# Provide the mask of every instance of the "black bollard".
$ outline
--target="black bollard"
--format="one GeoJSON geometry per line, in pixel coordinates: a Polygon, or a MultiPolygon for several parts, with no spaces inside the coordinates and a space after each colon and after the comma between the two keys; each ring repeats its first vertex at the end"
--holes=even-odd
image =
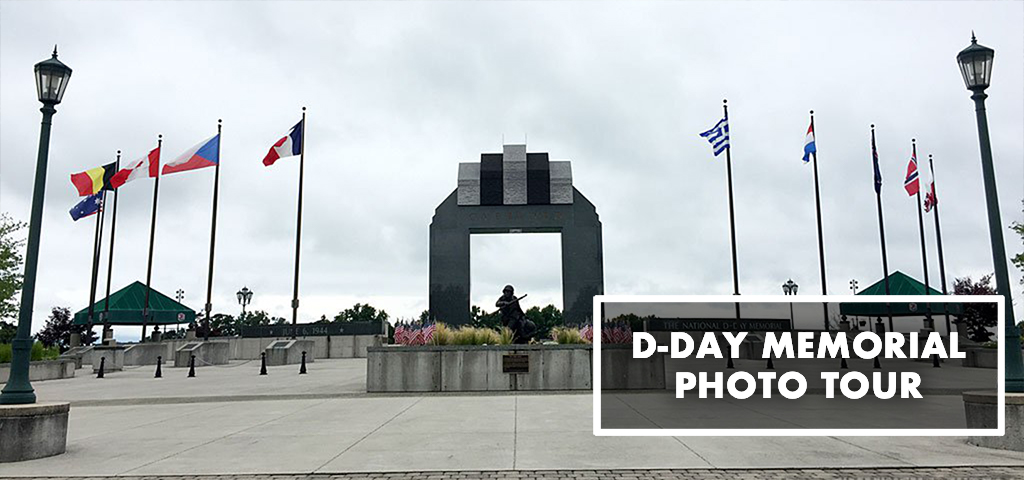
{"type": "Polygon", "coordinates": [[[154,378],[162,378],[162,373],[161,369],[162,363],[162,356],[158,356],[157,359],[157,364],[154,378]]]}
{"type": "Polygon", "coordinates": [[[195,377],[195,355],[191,355],[190,357],[189,368],[188,377],[190,378],[195,377]]]}
{"type": "Polygon", "coordinates": [[[730,356],[728,356],[727,365],[727,369],[735,369],[733,359],[730,354],[730,356]]]}
{"type": "Polygon", "coordinates": [[[105,359],[105,355],[104,357],[101,357],[101,361],[99,369],[96,378],[104,378],[105,359]]]}
{"type": "Polygon", "coordinates": [[[941,368],[940,360],[938,355],[932,355],[932,360],[933,360],[932,364],[933,368],[941,368]]]}
{"type": "Polygon", "coordinates": [[[842,357],[841,360],[841,364],[840,369],[849,369],[847,361],[848,360],[844,357],[842,357]]]}
{"type": "Polygon", "coordinates": [[[873,368],[876,369],[881,369],[881,365],[880,363],[879,356],[874,357],[874,361],[873,368]]]}
{"type": "Polygon", "coordinates": [[[301,362],[300,371],[299,369],[299,374],[305,374],[307,373],[306,364],[306,357],[307,353],[306,351],[302,351],[301,362]]]}
{"type": "Polygon", "coordinates": [[[769,354],[767,362],[766,369],[770,370],[774,370],[775,368],[773,361],[773,359],[770,354],[769,354]]]}
{"type": "Polygon", "coordinates": [[[259,375],[267,375],[266,360],[266,354],[265,352],[261,352],[261,367],[259,375]]]}

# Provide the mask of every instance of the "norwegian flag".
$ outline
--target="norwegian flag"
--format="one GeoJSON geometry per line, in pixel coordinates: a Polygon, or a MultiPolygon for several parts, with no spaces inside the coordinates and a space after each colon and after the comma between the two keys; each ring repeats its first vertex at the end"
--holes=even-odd
{"type": "Polygon", "coordinates": [[[915,152],[912,156],[908,164],[904,187],[908,194],[908,195],[913,196],[919,194],[920,186],[920,181],[919,177],[918,164],[915,152]]]}

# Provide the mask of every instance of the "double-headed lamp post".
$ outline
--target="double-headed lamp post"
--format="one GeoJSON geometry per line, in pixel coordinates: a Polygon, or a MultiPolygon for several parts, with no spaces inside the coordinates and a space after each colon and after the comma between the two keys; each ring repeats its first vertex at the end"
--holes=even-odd
{"type": "Polygon", "coordinates": [[[43,105],[41,111],[43,115],[41,126],[26,254],[23,284],[20,300],[19,318],[16,336],[12,343],[12,359],[9,379],[0,396],[0,404],[28,404],[35,403],[36,397],[28,376],[32,341],[31,334],[31,327],[42,218],[46,179],[49,142],[52,116],[56,111],[54,106],[60,103],[72,70],[57,59],[56,46],[51,58],[38,63],[34,66],[38,98],[43,105]]]}
{"type": "MultiPolygon", "coordinates": [[[[782,285],[782,288],[785,295],[796,295],[798,290],[798,285],[790,279],[788,279],[787,282],[782,285]]],[[[795,328],[795,322],[793,310],[793,304],[794,303],[790,302],[791,318],[791,328],[795,328]]]]}
{"type": "Polygon", "coordinates": [[[242,315],[244,316],[245,312],[245,308],[251,301],[252,296],[253,292],[245,286],[241,290],[236,293],[236,295],[239,303],[242,307],[242,315]]]}
{"type": "Polygon", "coordinates": [[[1005,329],[1004,334],[1006,367],[1005,372],[1005,392],[1024,392],[1024,366],[1022,362],[1020,342],[1020,332],[1013,317],[1012,302],[1002,229],[1002,223],[999,211],[996,183],[984,100],[988,97],[984,92],[990,83],[994,54],[994,50],[978,44],[972,32],[972,43],[958,54],[957,59],[967,88],[973,92],[972,98],[975,104],[988,218],[991,248],[993,256],[997,293],[1005,298],[1005,329]]]}

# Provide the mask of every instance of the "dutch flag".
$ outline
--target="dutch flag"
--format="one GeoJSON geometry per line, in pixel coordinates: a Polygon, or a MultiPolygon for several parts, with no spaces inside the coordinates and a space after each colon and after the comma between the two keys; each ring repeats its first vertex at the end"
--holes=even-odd
{"type": "Polygon", "coordinates": [[[816,149],[814,133],[813,128],[813,124],[812,122],[807,131],[805,139],[804,151],[803,160],[806,163],[810,161],[810,157],[812,153],[816,153],[816,149]]]}
{"type": "Polygon", "coordinates": [[[287,135],[277,141],[270,149],[268,153],[263,160],[263,165],[268,166],[274,164],[277,160],[281,158],[300,155],[302,152],[303,122],[301,119],[289,132],[287,135]]]}

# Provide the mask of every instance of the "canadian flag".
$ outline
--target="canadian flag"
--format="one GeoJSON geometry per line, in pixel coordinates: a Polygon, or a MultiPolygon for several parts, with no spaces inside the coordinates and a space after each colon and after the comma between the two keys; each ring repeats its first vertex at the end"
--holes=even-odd
{"type": "Polygon", "coordinates": [[[116,188],[128,182],[138,178],[149,177],[155,177],[159,175],[160,147],[157,147],[143,157],[130,163],[127,167],[120,170],[112,177],[111,181],[112,185],[116,188]]]}

